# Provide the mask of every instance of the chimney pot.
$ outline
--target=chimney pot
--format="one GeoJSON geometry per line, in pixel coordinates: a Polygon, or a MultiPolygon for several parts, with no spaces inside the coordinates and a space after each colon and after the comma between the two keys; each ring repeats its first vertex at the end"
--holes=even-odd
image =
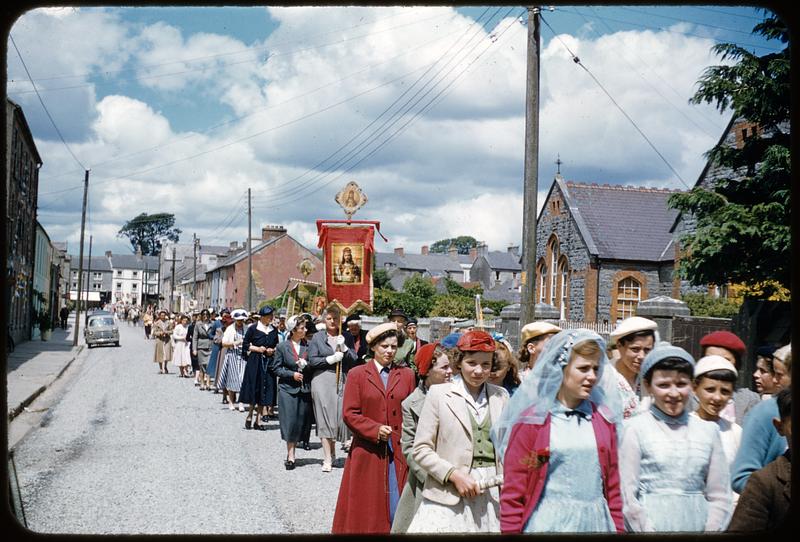
{"type": "Polygon", "coordinates": [[[394,254],[398,256],[403,257],[404,255],[404,251],[403,247],[398,247],[394,248],[394,254]]]}
{"type": "Polygon", "coordinates": [[[110,250],[106,250],[105,252],[105,256],[108,258],[112,257],[112,251],[110,250]]]}
{"type": "Polygon", "coordinates": [[[429,253],[429,246],[427,245],[423,245],[421,248],[421,254],[424,255],[428,255],[429,253]]]}

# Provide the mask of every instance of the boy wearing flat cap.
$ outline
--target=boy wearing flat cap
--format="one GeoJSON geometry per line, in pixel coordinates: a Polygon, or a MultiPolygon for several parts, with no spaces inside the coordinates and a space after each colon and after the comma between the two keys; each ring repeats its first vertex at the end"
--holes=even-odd
{"type": "Polygon", "coordinates": [[[623,414],[626,419],[638,414],[647,405],[642,405],[640,399],[642,395],[640,373],[641,366],[645,358],[654,348],[658,326],[656,322],[645,318],[633,316],[622,320],[610,334],[611,341],[615,343],[620,357],[613,366],[616,373],[623,406],[623,414]]]}

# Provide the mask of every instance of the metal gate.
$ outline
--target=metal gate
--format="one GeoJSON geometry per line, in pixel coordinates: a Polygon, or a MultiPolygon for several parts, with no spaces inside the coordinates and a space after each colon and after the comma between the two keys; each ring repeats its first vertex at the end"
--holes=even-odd
{"type": "Polygon", "coordinates": [[[732,320],[727,318],[699,317],[690,317],[674,316],[672,323],[672,339],[671,343],[682,348],[688,352],[697,360],[702,354],[699,342],[703,336],[714,331],[721,330],[732,331],[732,320]]]}

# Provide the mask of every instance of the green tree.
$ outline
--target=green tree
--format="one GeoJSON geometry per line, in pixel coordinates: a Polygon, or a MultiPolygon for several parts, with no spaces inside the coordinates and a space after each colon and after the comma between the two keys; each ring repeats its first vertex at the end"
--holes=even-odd
{"type": "Polygon", "coordinates": [[[735,316],[739,313],[742,303],[741,299],[737,300],[725,298],[715,298],[707,294],[701,293],[690,293],[682,296],[682,300],[688,305],[692,316],[731,318],[735,316]]]}
{"type": "Polygon", "coordinates": [[[391,284],[389,275],[387,270],[383,269],[379,269],[374,271],[373,278],[373,284],[375,289],[384,289],[394,291],[395,289],[393,285],[391,284]]]}
{"type": "Polygon", "coordinates": [[[466,318],[475,318],[475,307],[474,298],[449,294],[447,295],[438,295],[434,298],[432,307],[430,311],[430,316],[434,317],[438,316],[443,317],[466,318]]]}
{"type": "Polygon", "coordinates": [[[471,236],[460,236],[458,237],[450,238],[437,241],[431,245],[429,251],[432,253],[446,253],[452,245],[457,248],[459,254],[469,254],[469,250],[477,246],[477,240],[471,236]]]}
{"type": "Polygon", "coordinates": [[[177,243],[182,230],[174,227],[175,221],[175,214],[163,213],[152,214],[142,213],[126,222],[117,234],[118,238],[127,237],[134,251],[141,249],[141,254],[156,256],[160,254],[163,240],[166,239],[177,243]]]}
{"type": "Polygon", "coordinates": [[[734,148],[722,142],[705,154],[712,164],[733,172],[730,176],[719,179],[713,188],[696,187],[689,192],[671,195],[670,206],[697,218],[696,231],[682,237],[681,242],[686,254],[681,260],[681,275],[695,285],[737,283],[746,285],[774,284],[775,288],[766,288],[759,297],[769,298],[779,286],[788,287],[790,280],[790,246],[791,170],[788,126],[790,107],[790,51],[788,26],[776,16],[769,14],[753,28],[753,32],[786,45],[780,52],[757,56],[734,44],[718,44],[713,49],[723,60],[734,60],[733,64],[708,67],[698,82],[699,88],[690,101],[694,103],[713,103],[722,112],[730,109],[736,118],[743,118],[759,127],[759,137],[745,138],[743,148],[734,148]]]}
{"type": "Polygon", "coordinates": [[[474,297],[474,295],[483,293],[483,287],[479,284],[469,288],[465,287],[461,284],[448,277],[445,277],[445,287],[448,294],[459,296],[474,297]]]}

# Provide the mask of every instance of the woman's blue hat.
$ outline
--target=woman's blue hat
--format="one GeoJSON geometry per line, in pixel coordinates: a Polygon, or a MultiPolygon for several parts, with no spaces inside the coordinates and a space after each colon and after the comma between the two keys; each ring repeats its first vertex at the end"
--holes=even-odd
{"type": "Polygon", "coordinates": [[[264,305],[258,312],[259,316],[267,316],[273,314],[274,310],[274,308],[268,305],[264,305]]]}

